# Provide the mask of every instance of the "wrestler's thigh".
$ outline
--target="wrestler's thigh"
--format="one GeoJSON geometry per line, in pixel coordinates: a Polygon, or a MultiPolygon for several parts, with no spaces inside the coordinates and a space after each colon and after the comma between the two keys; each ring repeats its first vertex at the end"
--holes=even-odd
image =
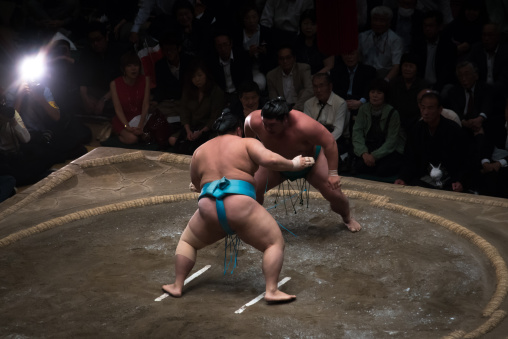
{"type": "Polygon", "coordinates": [[[277,223],[270,213],[262,206],[256,203],[252,208],[249,215],[244,220],[244,222],[239,223],[235,223],[234,227],[238,236],[246,243],[263,252],[270,246],[277,244],[283,245],[284,241],[279,227],[277,223]]]}
{"type": "MultiPolygon", "coordinates": [[[[212,244],[221,239],[225,237],[226,233],[222,229],[218,221],[216,213],[215,212],[215,217],[205,214],[205,215],[198,209],[191,218],[187,226],[188,228],[198,240],[201,243],[191,245],[197,249],[199,249],[205,246],[212,244]]],[[[186,241],[186,239],[182,239],[186,241]]]]}
{"type": "Polygon", "coordinates": [[[340,188],[333,190],[329,187],[328,182],[328,163],[323,151],[321,151],[315,164],[312,169],[307,176],[306,180],[323,195],[324,198],[328,200],[332,199],[335,197],[339,197],[343,194],[340,188]]]}
{"type": "Polygon", "coordinates": [[[254,177],[256,184],[256,196],[263,195],[267,191],[280,184],[283,180],[281,174],[278,172],[270,170],[260,166],[256,172],[254,177]]]}

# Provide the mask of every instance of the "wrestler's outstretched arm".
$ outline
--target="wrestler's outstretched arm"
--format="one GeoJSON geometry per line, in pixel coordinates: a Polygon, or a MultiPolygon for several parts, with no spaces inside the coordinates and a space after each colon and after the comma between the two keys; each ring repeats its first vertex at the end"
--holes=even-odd
{"type": "Polygon", "coordinates": [[[315,163],[313,157],[306,157],[298,156],[291,160],[285,158],[265,148],[259,140],[250,138],[248,139],[244,139],[250,157],[256,164],[275,171],[298,171],[311,166],[315,163]]]}

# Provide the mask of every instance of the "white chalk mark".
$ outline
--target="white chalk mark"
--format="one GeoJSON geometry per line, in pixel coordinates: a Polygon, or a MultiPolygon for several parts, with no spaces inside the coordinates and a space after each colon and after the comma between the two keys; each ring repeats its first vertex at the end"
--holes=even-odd
{"type": "MultiPolygon", "coordinates": [[[[208,265],[196,272],[187,278],[184,282],[184,286],[191,281],[203,273],[211,267],[211,265],[208,265]]],[[[154,301],[160,301],[168,297],[169,295],[168,293],[164,293],[164,294],[155,299],[154,301]]]]}
{"type": "MultiPolygon", "coordinates": [[[[235,311],[236,314],[240,314],[241,313],[248,307],[256,303],[260,300],[265,296],[265,292],[264,292],[258,296],[243,306],[239,309],[235,311]]],[[[278,287],[282,286],[284,284],[292,278],[290,277],[285,277],[285,278],[281,280],[278,284],[278,287]]]]}

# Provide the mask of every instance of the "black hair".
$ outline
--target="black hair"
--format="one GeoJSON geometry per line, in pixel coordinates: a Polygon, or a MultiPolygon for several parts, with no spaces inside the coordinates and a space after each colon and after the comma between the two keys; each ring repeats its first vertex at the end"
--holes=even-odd
{"type": "Polygon", "coordinates": [[[260,89],[257,83],[253,81],[243,81],[238,88],[238,96],[240,97],[245,93],[252,92],[256,92],[259,96],[260,94],[260,89]]]}
{"type": "Polygon", "coordinates": [[[192,12],[193,15],[194,13],[194,8],[192,4],[189,1],[185,0],[177,0],[174,4],[172,8],[172,12],[176,15],[177,11],[183,9],[187,9],[192,12]]]}
{"type": "Polygon", "coordinates": [[[307,19],[310,19],[314,25],[317,21],[316,13],[314,9],[307,9],[300,15],[299,26],[300,28],[302,23],[302,22],[307,19]]]}
{"type": "Polygon", "coordinates": [[[389,94],[390,94],[389,90],[389,86],[387,82],[383,79],[379,78],[375,79],[370,83],[369,88],[369,92],[375,90],[376,90],[380,91],[384,93],[384,103],[389,102],[389,94]]]}
{"type": "Polygon", "coordinates": [[[108,30],[106,25],[102,23],[95,21],[91,22],[90,22],[87,27],[86,32],[87,35],[93,32],[99,31],[104,37],[106,37],[108,36],[108,30]]]}
{"type": "Polygon", "coordinates": [[[414,53],[407,53],[403,54],[400,60],[399,64],[402,66],[402,64],[407,63],[411,63],[416,65],[416,66],[420,65],[420,59],[418,55],[414,53]]]}
{"type": "Polygon", "coordinates": [[[423,16],[423,20],[427,19],[432,18],[436,19],[436,23],[439,25],[442,25],[444,21],[443,15],[440,11],[434,10],[430,10],[432,11],[425,12],[423,16]]]}
{"type": "Polygon", "coordinates": [[[317,73],[312,76],[312,81],[317,78],[324,78],[327,82],[328,84],[332,83],[332,81],[330,75],[327,73],[320,72],[322,73],[317,73]]]}
{"type": "Polygon", "coordinates": [[[222,113],[220,117],[214,122],[212,128],[218,135],[222,135],[230,133],[235,131],[238,127],[242,128],[242,122],[237,116],[232,113],[229,108],[225,108],[222,113]]]}
{"type": "Polygon", "coordinates": [[[137,54],[133,51],[129,51],[121,56],[120,62],[122,73],[128,65],[132,64],[141,67],[141,62],[137,54]]]}
{"type": "Polygon", "coordinates": [[[275,119],[281,121],[289,115],[290,110],[285,98],[280,96],[268,101],[263,107],[261,111],[261,116],[267,119],[275,119]]]}
{"type": "Polygon", "coordinates": [[[440,94],[436,91],[430,90],[426,92],[422,95],[420,99],[420,103],[424,98],[433,98],[437,100],[438,106],[439,107],[443,106],[442,105],[442,98],[440,94]]]}
{"type": "Polygon", "coordinates": [[[178,47],[180,47],[182,44],[182,39],[172,32],[165,34],[160,41],[160,46],[169,46],[174,45],[178,47]]]}

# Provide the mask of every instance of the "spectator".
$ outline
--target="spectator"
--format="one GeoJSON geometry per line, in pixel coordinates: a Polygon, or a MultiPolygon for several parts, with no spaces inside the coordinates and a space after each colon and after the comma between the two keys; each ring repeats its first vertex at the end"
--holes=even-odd
{"type": "Polygon", "coordinates": [[[275,67],[275,63],[271,61],[275,59],[273,48],[273,44],[269,30],[269,29],[259,24],[259,13],[255,5],[245,6],[242,17],[242,23],[243,29],[236,34],[233,39],[236,46],[242,46],[245,51],[249,53],[251,60],[253,72],[253,79],[258,85],[261,91],[265,91],[266,87],[266,78],[264,74],[275,67]]]}
{"type": "Polygon", "coordinates": [[[150,78],[140,74],[141,68],[141,63],[138,57],[133,51],[122,56],[121,61],[121,67],[123,71],[123,75],[111,82],[110,89],[115,111],[115,116],[112,121],[112,130],[118,137],[119,141],[125,144],[134,144],[138,142],[143,133],[143,128],[147,120],[147,116],[149,107],[150,91],[150,78]]]}
{"type": "Polygon", "coordinates": [[[428,87],[428,84],[422,79],[417,76],[418,56],[406,53],[402,57],[400,63],[400,75],[391,82],[390,83],[390,87],[391,99],[390,103],[399,113],[401,124],[401,132],[405,136],[420,117],[420,112],[417,100],[417,96],[420,91],[428,87]]]}
{"type": "Polygon", "coordinates": [[[2,187],[2,192],[10,196],[12,189],[12,183],[19,185],[29,185],[35,183],[49,174],[49,170],[53,163],[52,157],[46,155],[43,148],[38,149],[34,151],[34,147],[24,148],[30,140],[30,133],[26,128],[20,115],[13,108],[8,106],[5,98],[3,89],[1,89],[0,98],[0,176],[5,176],[4,181],[5,187],[2,187]]]}
{"type": "Polygon", "coordinates": [[[243,123],[246,117],[255,110],[261,109],[263,105],[262,101],[260,99],[260,90],[256,82],[252,81],[243,83],[239,87],[238,92],[239,102],[231,107],[231,113],[238,117],[243,127],[243,123]]]}
{"type": "Polygon", "coordinates": [[[203,61],[196,59],[191,64],[187,73],[180,108],[180,118],[183,129],[169,138],[169,144],[175,147],[175,152],[191,155],[195,149],[212,137],[211,132],[211,128],[214,122],[219,116],[224,106],[224,92],[214,83],[206,65],[203,61]]]}
{"type": "MultiPolygon", "coordinates": [[[[446,118],[454,122],[460,127],[462,127],[462,123],[458,115],[452,110],[443,107],[441,113],[442,117],[446,118]]],[[[436,92],[427,87],[426,89],[422,89],[418,94],[417,99],[418,106],[420,109],[420,103],[422,98],[424,94],[432,92],[436,92]]],[[[421,121],[421,116],[420,119],[421,121]]]]}
{"type": "Polygon", "coordinates": [[[394,33],[389,27],[393,16],[391,9],[385,6],[377,6],[371,10],[371,29],[367,31],[360,33],[359,38],[359,47],[363,54],[365,64],[372,66],[377,70],[379,77],[389,81],[398,75],[399,67],[399,62],[403,52],[403,44],[401,38],[394,33]]]}
{"type": "Polygon", "coordinates": [[[352,140],[354,153],[356,157],[353,164],[353,171],[357,173],[362,173],[371,174],[381,177],[386,177],[398,173],[402,164],[402,155],[404,151],[404,141],[400,133],[400,121],[398,112],[391,106],[387,104],[388,96],[388,85],[383,79],[378,79],[371,82],[369,94],[369,102],[363,105],[360,109],[353,129],[352,140]]]}
{"type": "Polygon", "coordinates": [[[218,32],[214,38],[215,50],[216,51],[208,61],[209,69],[211,70],[212,76],[218,86],[225,92],[226,104],[235,104],[238,100],[237,89],[241,83],[252,80],[252,66],[248,55],[242,48],[238,49],[234,48],[231,38],[227,32],[218,32]]]}
{"type": "Polygon", "coordinates": [[[107,118],[114,116],[114,108],[111,99],[111,93],[109,87],[111,81],[121,75],[119,66],[122,49],[110,42],[108,33],[106,27],[100,23],[94,22],[89,24],[87,36],[90,46],[90,50],[85,50],[76,64],[76,68],[80,70],[78,82],[80,89],[80,94],[84,107],[85,114],[100,116],[107,118]]]}
{"type": "Polygon", "coordinates": [[[160,31],[161,28],[166,27],[172,13],[173,6],[175,5],[176,0],[144,0],[140,3],[140,7],[134,20],[129,39],[133,43],[139,43],[139,32],[142,27],[148,21],[151,14],[154,13],[150,25],[150,32],[159,38],[168,32],[160,31]],[[160,32],[161,36],[157,36],[160,32]]]}
{"type": "Polygon", "coordinates": [[[398,0],[398,6],[396,14],[393,17],[391,23],[391,29],[403,40],[403,51],[406,52],[411,48],[412,41],[420,41],[424,39],[422,31],[423,21],[423,12],[416,8],[417,4],[417,0],[398,0]]]}
{"type": "Polygon", "coordinates": [[[497,24],[492,23],[488,23],[483,26],[482,36],[482,40],[474,45],[468,58],[468,60],[474,63],[478,68],[479,81],[484,82],[494,87],[495,90],[499,93],[508,93],[508,65],[506,62],[508,59],[508,45],[501,42],[501,33],[497,24]]]}
{"type": "MultiPolygon", "coordinates": [[[[463,128],[466,130],[466,135],[471,142],[474,136],[480,133],[485,133],[489,141],[501,148],[504,146],[504,119],[503,115],[504,101],[500,96],[495,93],[489,85],[479,81],[478,70],[472,63],[466,61],[458,64],[456,69],[459,85],[453,87],[449,92],[445,101],[445,105],[457,113],[461,119],[463,128]]],[[[485,151],[477,151],[482,153],[485,151]]]]}
{"type": "Polygon", "coordinates": [[[304,113],[308,115],[326,127],[332,134],[337,143],[338,155],[348,154],[350,143],[349,132],[349,118],[346,101],[332,91],[333,87],[330,77],[327,73],[317,73],[312,78],[314,96],[306,101],[304,105],[304,113]]]}
{"type": "Polygon", "coordinates": [[[418,66],[419,77],[423,78],[430,85],[437,91],[442,91],[446,85],[455,83],[455,79],[454,68],[456,64],[457,56],[457,48],[455,44],[448,39],[442,36],[443,18],[441,13],[436,11],[431,11],[424,14],[423,23],[423,32],[425,39],[413,41],[411,52],[416,55],[420,56],[420,63],[418,66]]]}
{"type": "MultiPolygon", "coordinates": [[[[264,7],[261,17],[260,24],[265,27],[270,28],[273,36],[273,41],[280,44],[282,42],[289,43],[293,43],[300,28],[300,16],[305,10],[314,8],[314,2],[311,0],[267,0],[264,7]]],[[[278,45],[274,47],[278,50],[278,45]]]]}
{"type": "Polygon", "coordinates": [[[0,175],[0,203],[4,201],[14,195],[16,192],[15,185],[16,187],[16,181],[14,177],[7,175],[0,175]]]}
{"type": "Polygon", "coordinates": [[[267,74],[267,82],[269,94],[269,98],[273,99],[280,96],[284,97],[290,108],[302,111],[304,104],[307,99],[311,98],[313,94],[310,70],[310,66],[302,63],[297,63],[293,51],[291,47],[283,46],[278,51],[278,60],[279,66],[271,71],[267,74]]]}
{"type": "Polygon", "coordinates": [[[186,58],[181,57],[182,48],[181,47],[181,42],[178,38],[171,34],[167,34],[160,42],[160,46],[163,54],[163,58],[157,61],[155,65],[155,73],[157,86],[154,91],[154,100],[158,103],[167,100],[180,100],[182,95],[183,81],[184,76],[188,62],[186,58]]]}
{"type": "Polygon", "coordinates": [[[204,56],[205,51],[211,51],[211,46],[207,45],[207,41],[212,39],[207,36],[205,27],[194,15],[194,7],[186,0],[177,0],[173,8],[173,13],[176,18],[176,24],[173,30],[182,42],[182,52],[185,57],[191,57],[204,56]]]}
{"type": "Polygon", "coordinates": [[[314,9],[310,9],[305,11],[304,11],[300,17],[300,32],[297,37],[293,50],[294,50],[297,62],[310,64],[311,70],[311,74],[322,73],[329,73],[334,65],[334,56],[327,56],[320,52],[317,45],[317,31],[316,14],[314,9]]]}
{"type": "Polygon", "coordinates": [[[420,106],[422,119],[418,121],[409,134],[405,151],[405,160],[404,165],[395,184],[404,185],[413,185],[431,188],[441,188],[464,193],[468,174],[468,165],[467,156],[462,130],[452,121],[441,116],[442,109],[441,98],[437,92],[429,92],[422,95],[420,106]],[[433,167],[439,169],[432,172],[433,167]]]}
{"type": "Polygon", "coordinates": [[[486,13],[486,9],[482,1],[474,0],[465,0],[458,17],[451,22],[445,29],[445,35],[450,37],[457,47],[457,49],[459,60],[463,60],[466,55],[470,50],[473,44],[481,41],[482,29],[487,20],[486,13]]]}
{"type": "Polygon", "coordinates": [[[360,62],[359,51],[356,50],[338,57],[335,63],[335,67],[331,70],[330,75],[332,80],[334,92],[346,100],[347,107],[349,111],[350,121],[349,125],[351,134],[353,125],[360,107],[367,102],[370,83],[376,78],[376,70],[371,66],[366,65],[360,62]]]}

